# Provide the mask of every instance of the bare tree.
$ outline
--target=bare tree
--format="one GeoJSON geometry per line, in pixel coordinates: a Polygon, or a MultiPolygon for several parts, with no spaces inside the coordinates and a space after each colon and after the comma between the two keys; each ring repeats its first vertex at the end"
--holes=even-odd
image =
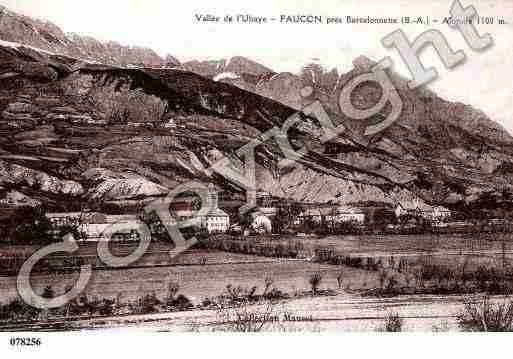
{"type": "Polygon", "coordinates": [[[309,283],[311,287],[312,291],[313,294],[317,294],[318,290],[323,278],[323,276],[320,272],[316,272],[316,273],[311,274],[309,278],[309,283]]]}
{"type": "Polygon", "coordinates": [[[339,290],[342,286],[344,273],[343,269],[340,269],[337,274],[337,278],[336,278],[337,280],[339,290]]]}
{"type": "Polygon", "coordinates": [[[257,305],[252,305],[247,301],[242,302],[239,306],[233,307],[221,307],[217,310],[214,331],[239,332],[260,332],[269,328],[271,323],[277,320],[277,315],[275,311],[276,303],[270,300],[263,304],[257,305]]]}
{"type": "Polygon", "coordinates": [[[464,331],[481,332],[485,332],[489,331],[494,332],[508,332],[513,330],[513,303],[512,301],[501,303],[491,303],[489,296],[484,296],[481,302],[467,301],[464,305],[463,311],[458,315],[457,319],[459,327],[464,331]]]}
{"type": "Polygon", "coordinates": [[[404,322],[402,318],[400,317],[398,313],[394,313],[390,312],[391,313],[388,313],[384,320],[384,322],[382,327],[378,329],[378,331],[387,332],[401,332],[403,329],[404,322]]]}
{"type": "Polygon", "coordinates": [[[274,283],[274,279],[270,276],[266,276],[264,285],[265,283],[263,295],[265,296],[268,292],[271,287],[272,287],[274,283]]]}

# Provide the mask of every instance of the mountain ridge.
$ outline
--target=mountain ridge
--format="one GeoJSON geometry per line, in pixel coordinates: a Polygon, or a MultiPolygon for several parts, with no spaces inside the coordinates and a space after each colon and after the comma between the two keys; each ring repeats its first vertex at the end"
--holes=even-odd
{"type": "MultiPolygon", "coordinates": [[[[4,42],[0,44],[0,134],[0,192],[30,198],[56,207],[69,206],[78,199],[95,202],[146,201],[188,181],[211,183],[234,198],[243,199],[244,189],[228,179],[204,170],[222,155],[238,166],[242,163],[235,150],[258,138],[269,129],[282,126],[285,120],[314,99],[321,101],[334,123],[348,125],[348,131],[323,145],[310,129],[316,119],[301,115],[302,125],[288,132],[295,149],[306,146],[309,152],[290,167],[277,166],[284,157],[277,145],[271,141],[259,146],[256,152],[258,189],[277,197],[306,202],[327,203],[383,202],[393,205],[400,201],[422,201],[461,209],[489,199],[488,207],[509,201],[513,176],[513,143],[511,136],[484,114],[470,106],[446,101],[425,89],[410,90],[401,79],[393,78],[406,109],[391,127],[362,144],[357,137],[358,123],[354,127],[338,106],[337,95],[341,88],[354,77],[369,71],[370,60],[363,57],[355,60],[354,68],[343,75],[314,65],[306,66],[302,74],[277,74],[242,58],[210,63],[221,73],[199,75],[183,67],[165,68],[127,68],[81,60],[65,54],[40,51],[31,44],[23,45],[4,42]],[[213,79],[227,70],[238,71],[239,85],[232,83],[233,78],[213,79]],[[313,97],[305,100],[298,93],[306,85],[314,87],[313,97]],[[77,191],[61,190],[72,183],[77,191]],[[241,73],[254,66],[251,74],[241,73]]],[[[355,91],[356,106],[370,107],[379,99],[379,89],[371,84],[365,84],[355,91]]]]}
{"type": "Polygon", "coordinates": [[[93,61],[104,64],[121,66],[140,65],[160,67],[174,67],[181,63],[170,54],[163,58],[150,48],[137,46],[124,46],[114,41],[101,42],[90,36],[84,36],[74,33],[65,33],[57,26],[51,22],[42,20],[27,16],[18,14],[0,5],[0,39],[5,41],[22,43],[48,51],[88,61],[93,61]]]}

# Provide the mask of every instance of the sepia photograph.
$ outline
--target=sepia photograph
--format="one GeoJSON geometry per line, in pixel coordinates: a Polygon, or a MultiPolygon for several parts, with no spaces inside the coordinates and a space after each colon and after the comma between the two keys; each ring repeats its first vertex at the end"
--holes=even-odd
{"type": "MultiPolygon", "coordinates": [[[[443,341],[458,333],[513,332],[513,2],[509,0],[396,0],[258,1],[130,1],[0,0],[0,334],[0,352],[40,355],[70,337],[68,353],[101,346],[112,334],[126,350],[142,338],[196,342],[228,335],[226,345],[237,338],[239,355],[294,337],[299,349],[304,339],[335,346],[361,338],[360,348],[388,337],[397,346],[410,341],[405,333],[434,334],[443,341]]],[[[334,355],[314,350],[305,356],[334,355]]]]}

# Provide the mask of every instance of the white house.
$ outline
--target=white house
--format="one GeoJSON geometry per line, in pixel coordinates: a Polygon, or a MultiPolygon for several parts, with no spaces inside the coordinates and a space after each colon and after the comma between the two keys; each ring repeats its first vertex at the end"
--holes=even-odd
{"type": "Polygon", "coordinates": [[[252,217],[252,221],[251,225],[252,229],[258,233],[271,233],[272,231],[272,222],[270,218],[268,216],[261,212],[257,211],[251,215],[252,217]]]}
{"type": "Polygon", "coordinates": [[[357,208],[348,206],[340,206],[334,208],[328,209],[325,219],[326,221],[335,223],[350,222],[355,222],[363,224],[365,220],[365,213],[361,210],[357,208]]]}
{"type": "Polygon", "coordinates": [[[53,224],[57,226],[70,225],[95,224],[102,223],[107,223],[106,216],[105,214],[97,212],[64,212],[62,213],[47,213],[46,215],[49,220],[53,224]]]}
{"type": "Polygon", "coordinates": [[[442,206],[436,206],[434,207],[433,208],[432,215],[432,219],[437,220],[442,220],[447,218],[451,216],[452,212],[448,209],[442,206]]]}
{"type": "Polygon", "coordinates": [[[175,128],[177,127],[174,119],[173,118],[169,118],[167,122],[164,124],[164,128],[175,128]]]}
{"type": "Polygon", "coordinates": [[[397,218],[408,214],[421,217],[427,219],[435,221],[440,221],[451,216],[451,211],[443,206],[432,206],[422,202],[418,201],[411,202],[402,202],[398,203],[394,212],[397,218]]]}
{"type": "Polygon", "coordinates": [[[365,220],[365,213],[361,210],[357,208],[348,206],[340,206],[336,207],[311,208],[301,213],[295,221],[296,226],[308,220],[318,224],[322,222],[323,218],[327,223],[355,222],[363,224],[365,220]]]}
{"type": "Polygon", "coordinates": [[[75,226],[85,235],[85,241],[104,241],[108,240],[117,241],[139,240],[142,234],[142,229],[145,224],[139,220],[136,215],[107,215],[97,212],[68,212],[64,213],[48,213],[47,216],[52,223],[57,227],[66,225],[75,226]]]}
{"type": "Polygon", "coordinates": [[[316,208],[310,208],[299,214],[299,215],[295,221],[296,226],[301,224],[308,220],[309,220],[315,223],[321,223],[323,214],[322,215],[321,210],[320,210],[316,208]]]}
{"type": "Polygon", "coordinates": [[[229,215],[218,207],[218,194],[213,185],[210,185],[208,194],[211,206],[205,214],[198,214],[190,208],[174,211],[174,214],[177,220],[182,222],[187,220],[192,224],[205,229],[210,233],[228,232],[230,225],[230,220],[229,215]]]}
{"type": "Polygon", "coordinates": [[[209,233],[223,232],[227,232],[230,226],[230,222],[229,215],[225,212],[218,208],[210,211],[203,217],[202,226],[207,229],[209,233]]]}

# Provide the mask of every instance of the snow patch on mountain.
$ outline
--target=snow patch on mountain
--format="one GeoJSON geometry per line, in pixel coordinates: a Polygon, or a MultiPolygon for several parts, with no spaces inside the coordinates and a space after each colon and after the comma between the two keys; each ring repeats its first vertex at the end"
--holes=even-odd
{"type": "Polygon", "coordinates": [[[232,72],[224,72],[217,75],[212,79],[215,81],[220,81],[226,79],[239,79],[240,77],[240,76],[232,72]]]}

